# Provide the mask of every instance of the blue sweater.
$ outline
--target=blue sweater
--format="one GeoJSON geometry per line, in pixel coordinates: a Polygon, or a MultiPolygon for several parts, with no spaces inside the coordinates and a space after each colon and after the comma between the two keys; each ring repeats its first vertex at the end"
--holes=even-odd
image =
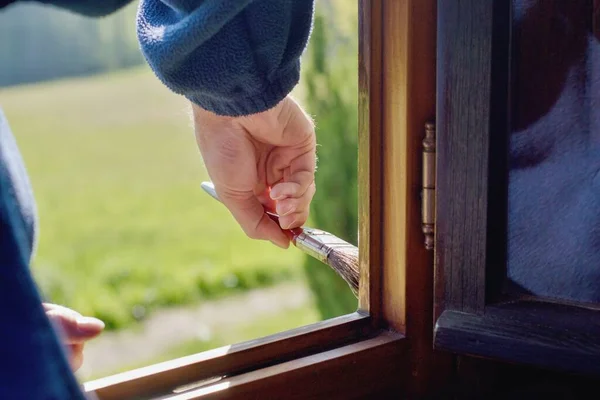
{"type": "Polygon", "coordinates": [[[300,56],[306,45],[310,30],[313,11],[313,0],[141,0],[137,29],[142,50],[149,64],[163,83],[173,90],[206,109],[221,114],[236,116],[263,111],[274,106],[288,94],[299,80],[300,56]]]}
{"type": "MultiPolygon", "coordinates": [[[[263,111],[274,106],[288,94],[299,80],[300,57],[307,43],[313,16],[314,0],[140,0],[138,16],[136,23],[140,47],[148,63],[158,77],[167,87],[206,109],[222,115],[239,116],[263,111]]],[[[58,6],[87,16],[104,16],[121,8],[133,0],[39,0],[39,2],[58,6]]],[[[17,0],[0,0],[0,7],[17,0]]]]}

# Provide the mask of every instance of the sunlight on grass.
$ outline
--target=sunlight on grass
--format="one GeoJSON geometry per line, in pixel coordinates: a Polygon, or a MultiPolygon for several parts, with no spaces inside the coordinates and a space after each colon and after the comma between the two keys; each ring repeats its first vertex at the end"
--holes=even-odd
{"type": "Polygon", "coordinates": [[[302,254],[295,249],[281,250],[268,243],[249,240],[222,205],[214,201],[200,189],[200,181],[207,179],[195,142],[187,102],[171,93],[144,67],[109,75],[60,81],[0,90],[1,104],[20,146],[31,177],[39,207],[40,223],[39,245],[34,263],[34,273],[44,292],[54,301],[103,319],[109,329],[123,326],[146,315],[153,307],[191,302],[200,298],[213,298],[233,291],[269,285],[282,280],[303,279],[302,254]]]}

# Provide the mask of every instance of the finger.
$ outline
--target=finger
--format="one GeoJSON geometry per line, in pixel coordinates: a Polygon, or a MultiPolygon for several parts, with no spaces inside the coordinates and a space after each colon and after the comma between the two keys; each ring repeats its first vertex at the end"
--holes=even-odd
{"type": "Polygon", "coordinates": [[[46,302],[42,303],[43,307],[45,311],[48,311],[57,307],[57,305],[56,304],[48,303],[44,303],[46,302]]]}
{"type": "Polygon", "coordinates": [[[295,191],[297,196],[303,194],[314,180],[314,175],[316,167],[316,140],[313,121],[294,100],[288,97],[275,109],[279,111],[273,121],[272,115],[257,119],[261,122],[245,124],[246,130],[254,139],[275,147],[268,157],[266,164],[267,170],[266,181],[275,188],[278,181],[293,182],[298,184],[299,188],[295,191]]]}
{"type": "Polygon", "coordinates": [[[83,350],[85,346],[82,344],[73,344],[68,346],[68,351],[69,355],[68,359],[71,367],[74,372],[78,370],[83,364],[84,358],[83,350]]]}
{"type": "Polygon", "coordinates": [[[276,207],[276,212],[280,218],[302,210],[298,210],[298,206],[299,199],[288,198],[277,202],[276,207]]]}
{"type": "MultiPolygon", "coordinates": [[[[310,135],[306,135],[304,140],[294,145],[284,146],[278,148],[273,151],[268,160],[267,181],[271,184],[273,189],[281,185],[273,182],[294,183],[297,185],[282,186],[281,191],[285,190],[288,196],[298,197],[303,194],[314,180],[316,165],[316,145],[314,133],[310,135]]],[[[291,126],[286,126],[284,130],[292,132],[298,136],[303,136],[294,131],[295,127],[291,126]]],[[[280,197],[283,193],[278,193],[280,188],[273,193],[272,198],[280,197]]]]}
{"type": "Polygon", "coordinates": [[[316,166],[316,140],[313,122],[297,103],[294,102],[292,106],[295,110],[285,127],[283,133],[283,139],[284,145],[287,144],[294,155],[284,172],[284,182],[295,183],[297,187],[291,186],[285,188],[291,191],[290,197],[299,197],[303,195],[314,182],[316,166]],[[298,142],[298,138],[304,139],[298,142]]]}
{"type": "Polygon", "coordinates": [[[290,164],[284,176],[284,181],[289,182],[296,183],[298,186],[294,197],[304,194],[308,188],[315,181],[316,158],[316,154],[314,148],[295,158],[290,164]]]}
{"type": "MultiPolygon", "coordinates": [[[[277,214],[281,217],[288,216],[292,214],[306,215],[307,218],[310,205],[316,190],[314,183],[309,186],[307,191],[298,198],[289,197],[282,199],[284,200],[277,201],[276,210],[277,214]]],[[[301,218],[300,222],[303,224],[307,221],[301,218]]],[[[283,220],[291,223],[292,221],[288,219],[283,220]]],[[[286,225],[282,225],[282,228],[287,229],[286,225]]]]}
{"type": "Polygon", "coordinates": [[[84,340],[88,340],[100,334],[104,330],[105,326],[104,322],[96,318],[90,317],[81,317],[77,319],[77,332],[80,334],[80,338],[84,340]]]}
{"type": "Polygon", "coordinates": [[[64,343],[69,344],[75,344],[82,343],[99,335],[105,327],[104,323],[99,319],[88,317],[84,317],[73,311],[63,307],[59,307],[46,312],[48,317],[59,330],[63,337],[64,343]]]}
{"type": "Polygon", "coordinates": [[[314,184],[311,184],[307,190],[298,198],[291,197],[287,197],[282,200],[277,201],[276,208],[276,212],[280,217],[288,215],[294,213],[299,213],[308,210],[316,189],[314,184]]]}
{"type": "Polygon", "coordinates": [[[81,316],[81,314],[76,311],[60,305],[51,303],[42,303],[43,307],[45,311],[58,310],[62,313],[71,313],[77,316],[81,316]]]}
{"type": "Polygon", "coordinates": [[[304,211],[295,213],[284,216],[279,218],[279,223],[282,229],[292,229],[300,227],[305,224],[308,218],[309,214],[309,209],[304,211]]]}
{"type": "Polygon", "coordinates": [[[311,184],[314,186],[314,182],[309,183],[308,187],[304,187],[296,182],[281,182],[274,185],[270,192],[271,199],[280,201],[289,198],[298,198],[304,195],[309,188],[310,188],[311,184]]]}
{"type": "Polygon", "coordinates": [[[269,240],[276,245],[283,248],[289,248],[289,240],[278,225],[268,217],[263,206],[257,198],[252,193],[242,194],[223,193],[219,194],[217,189],[217,193],[248,237],[261,240],[269,240]]]}
{"type": "Polygon", "coordinates": [[[305,224],[308,219],[311,202],[316,190],[314,183],[309,186],[307,191],[299,198],[287,198],[281,201],[278,201],[277,207],[277,211],[280,216],[279,223],[282,229],[291,229],[299,227],[305,224]]]}

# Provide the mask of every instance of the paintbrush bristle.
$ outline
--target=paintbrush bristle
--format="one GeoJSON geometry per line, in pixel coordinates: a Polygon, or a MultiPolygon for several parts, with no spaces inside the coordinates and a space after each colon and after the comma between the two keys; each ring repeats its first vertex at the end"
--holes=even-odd
{"type": "Polygon", "coordinates": [[[358,298],[359,282],[359,272],[358,253],[358,249],[354,247],[345,247],[341,248],[335,248],[329,253],[327,263],[339,275],[344,279],[351,289],[354,295],[358,298]]]}

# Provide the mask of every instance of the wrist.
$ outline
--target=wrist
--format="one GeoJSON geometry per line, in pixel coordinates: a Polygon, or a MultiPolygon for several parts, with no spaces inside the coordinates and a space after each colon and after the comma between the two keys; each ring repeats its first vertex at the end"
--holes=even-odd
{"type": "Polygon", "coordinates": [[[272,107],[262,111],[246,115],[234,116],[218,114],[211,110],[206,109],[199,105],[192,102],[193,115],[195,124],[203,127],[218,126],[222,128],[226,126],[241,128],[248,133],[252,134],[255,129],[260,127],[264,128],[269,126],[268,130],[275,131],[282,128],[277,126],[282,122],[278,120],[281,109],[290,96],[286,96],[279,102],[272,107]]]}
{"type": "Polygon", "coordinates": [[[277,106],[293,89],[299,81],[300,75],[300,68],[299,61],[287,69],[278,73],[278,76],[261,86],[260,90],[256,91],[251,94],[247,93],[241,93],[235,96],[231,93],[227,96],[218,96],[220,97],[207,96],[203,93],[191,93],[186,95],[187,99],[197,106],[205,110],[220,116],[239,117],[247,116],[262,113],[277,106]]]}

